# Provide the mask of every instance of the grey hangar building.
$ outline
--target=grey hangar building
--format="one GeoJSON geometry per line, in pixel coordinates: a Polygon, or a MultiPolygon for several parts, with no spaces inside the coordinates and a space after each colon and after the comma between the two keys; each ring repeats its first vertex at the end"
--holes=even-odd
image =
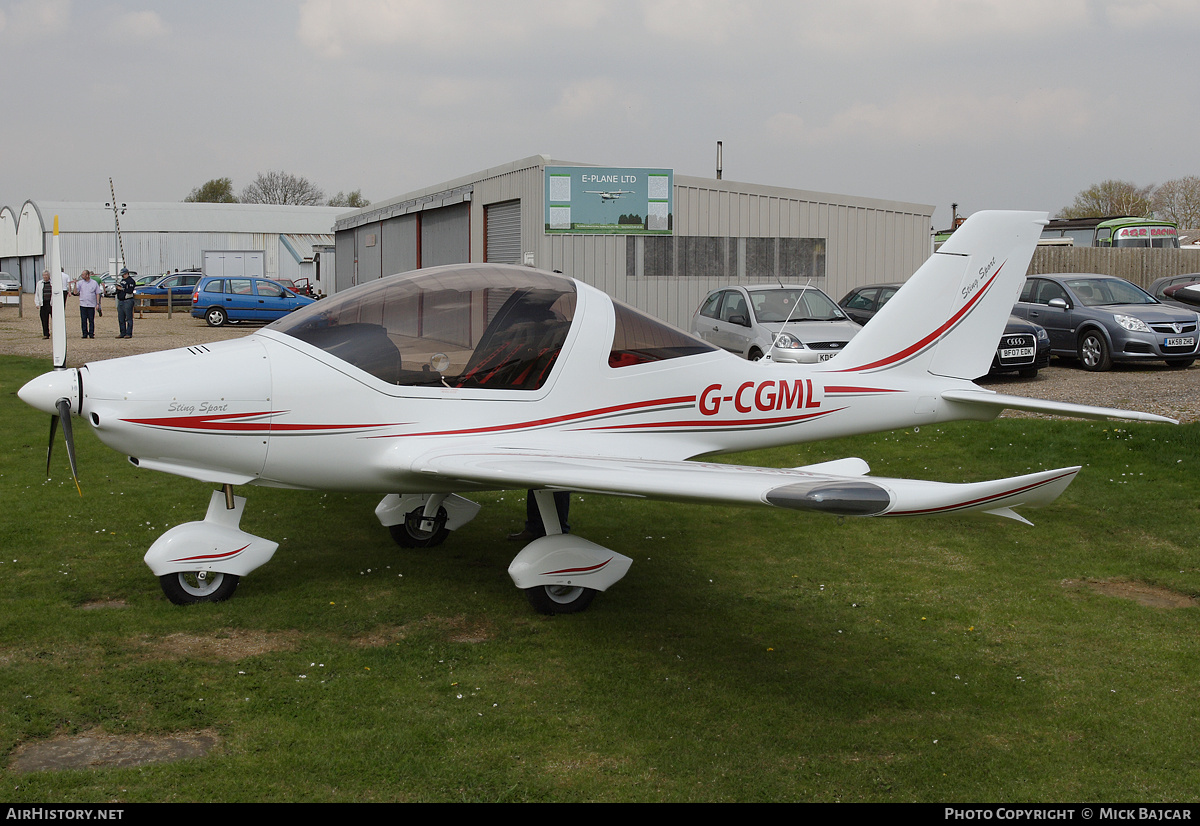
{"type": "Polygon", "coordinates": [[[331,293],[404,271],[447,264],[477,262],[521,264],[564,273],[684,329],[708,290],[730,284],[773,282],[817,285],[835,300],[857,285],[905,280],[930,256],[933,206],[674,174],[670,169],[599,167],[536,155],[396,197],[340,216],[334,225],[335,275],[331,282],[327,265],[323,266],[321,289],[331,293]]]}
{"type": "Polygon", "coordinates": [[[86,268],[100,273],[117,271],[122,264],[144,276],[199,267],[209,252],[242,253],[248,258],[269,278],[315,278],[320,248],[332,248],[332,225],[345,208],[325,207],[169,202],[132,202],[119,204],[116,216],[108,203],[41,201],[26,200],[19,210],[0,205],[0,269],[19,280],[23,292],[31,292],[46,265],[56,215],[58,219],[62,269],[75,278],[86,268]],[[115,230],[119,220],[120,242],[115,230]]]}
{"type": "MultiPolygon", "coordinates": [[[[617,299],[683,328],[708,290],[731,284],[774,282],[816,285],[836,300],[857,285],[906,280],[930,255],[933,206],[675,174],[671,169],[604,167],[536,155],[391,198],[363,209],[204,203],[128,203],[120,216],[125,265],[144,274],[197,267],[211,250],[258,251],[266,278],[311,278],[324,295],[412,269],[467,262],[511,263],[558,271],[601,289],[617,299]]],[[[59,215],[64,270],[74,277],[85,267],[102,272],[112,268],[118,255],[113,213],[107,204],[27,200],[19,210],[0,206],[0,268],[18,278],[24,291],[31,291],[45,263],[54,215],[59,215]]]]}

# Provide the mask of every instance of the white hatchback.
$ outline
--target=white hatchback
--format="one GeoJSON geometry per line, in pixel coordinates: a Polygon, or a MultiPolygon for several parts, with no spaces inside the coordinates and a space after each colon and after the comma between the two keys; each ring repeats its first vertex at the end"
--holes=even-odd
{"type": "Polygon", "coordinates": [[[782,286],[776,284],[720,287],[708,293],[692,317],[691,332],[706,341],[750,360],[757,360],[769,355],[775,362],[814,363],[827,360],[838,354],[861,328],[845,314],[837,304],[818,288],[809,286],[782,286]]]}

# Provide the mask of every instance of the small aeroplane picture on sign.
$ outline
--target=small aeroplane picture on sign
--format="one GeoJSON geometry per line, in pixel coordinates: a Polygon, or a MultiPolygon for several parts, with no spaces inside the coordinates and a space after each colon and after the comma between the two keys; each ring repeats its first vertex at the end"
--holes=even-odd
{"type": "Polygon", "coordinates": [[[585,194],[598,194],[603,202],[619,200],[624,195],[634,194],[634,190],[613,190],[609,191],[601,190],[585,190],[585,194]]]}

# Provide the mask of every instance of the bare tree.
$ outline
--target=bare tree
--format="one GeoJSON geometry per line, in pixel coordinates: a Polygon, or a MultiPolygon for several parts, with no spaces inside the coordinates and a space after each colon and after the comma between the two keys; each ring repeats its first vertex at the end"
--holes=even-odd
{"type": "Polygon", "coordinates": [[[1129,182],[1113,180],[1107,180],[1079,192],[1071,206],[1065,208],[1058,213],[1057,218],[1074,218],[1125,215],[1143,217],[1150,217],[1153,213],[1152,201],[1154,190],[1154,186],[1139,187],[1129,182]]]}
{"type": "Polygon", "coordinates": [[[369,206],[371,202],[362,196],[361,189],[357,189],[347,194],[340,191],[328,201],[328,206],[338,207],[359,208],[364,208],[369,206]]]}
{"type": "Polygon", "coordinates": [[[324,200],[324,192],[306,179],[280,171],[270,171],[266,173],[259,173],[253,183],[249,185],[242,191],[240,200],[245,203],[293,205],[321,205],[324,200]]]}
{"type": "Polygon", "coordinates": [[[1179,227],[1192,229],[1200,228],[1200,178],[1193,175],[1165,182],[1156,190],[1153,201],[1156,216],[1175,222],[1179,227]]]}
{"type": "Polygon", "coordinates": [[[190,194],[185,198],[184,202],[231,203],[236,203],[239,199],[234,195],[231,178],[226,177],[209,180],[204,184],[192,190],[190,194]]]}

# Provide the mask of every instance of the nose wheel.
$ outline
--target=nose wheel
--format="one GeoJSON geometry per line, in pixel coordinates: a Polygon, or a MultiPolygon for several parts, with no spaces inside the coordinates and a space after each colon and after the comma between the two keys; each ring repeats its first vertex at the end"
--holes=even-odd
{"type": "Polygon", "coordinates": [[[219,602],[230,598],[236,590],[240,577],[236,575],[219,572],[200,570],[202,571],[185,571],[168,574],[159,577],[160,585],[164,593],[171,602],[177,605],[186,605],[204,602],[219,602]]]}
{"type": "Polygon", "coordinates": [[[542,585],[525,589],[524,592],[531,605],[540,613],[549,615],[578,613],[588,609],[597,592],[593,589],[579,586],[561,585],[542,585]]]}

